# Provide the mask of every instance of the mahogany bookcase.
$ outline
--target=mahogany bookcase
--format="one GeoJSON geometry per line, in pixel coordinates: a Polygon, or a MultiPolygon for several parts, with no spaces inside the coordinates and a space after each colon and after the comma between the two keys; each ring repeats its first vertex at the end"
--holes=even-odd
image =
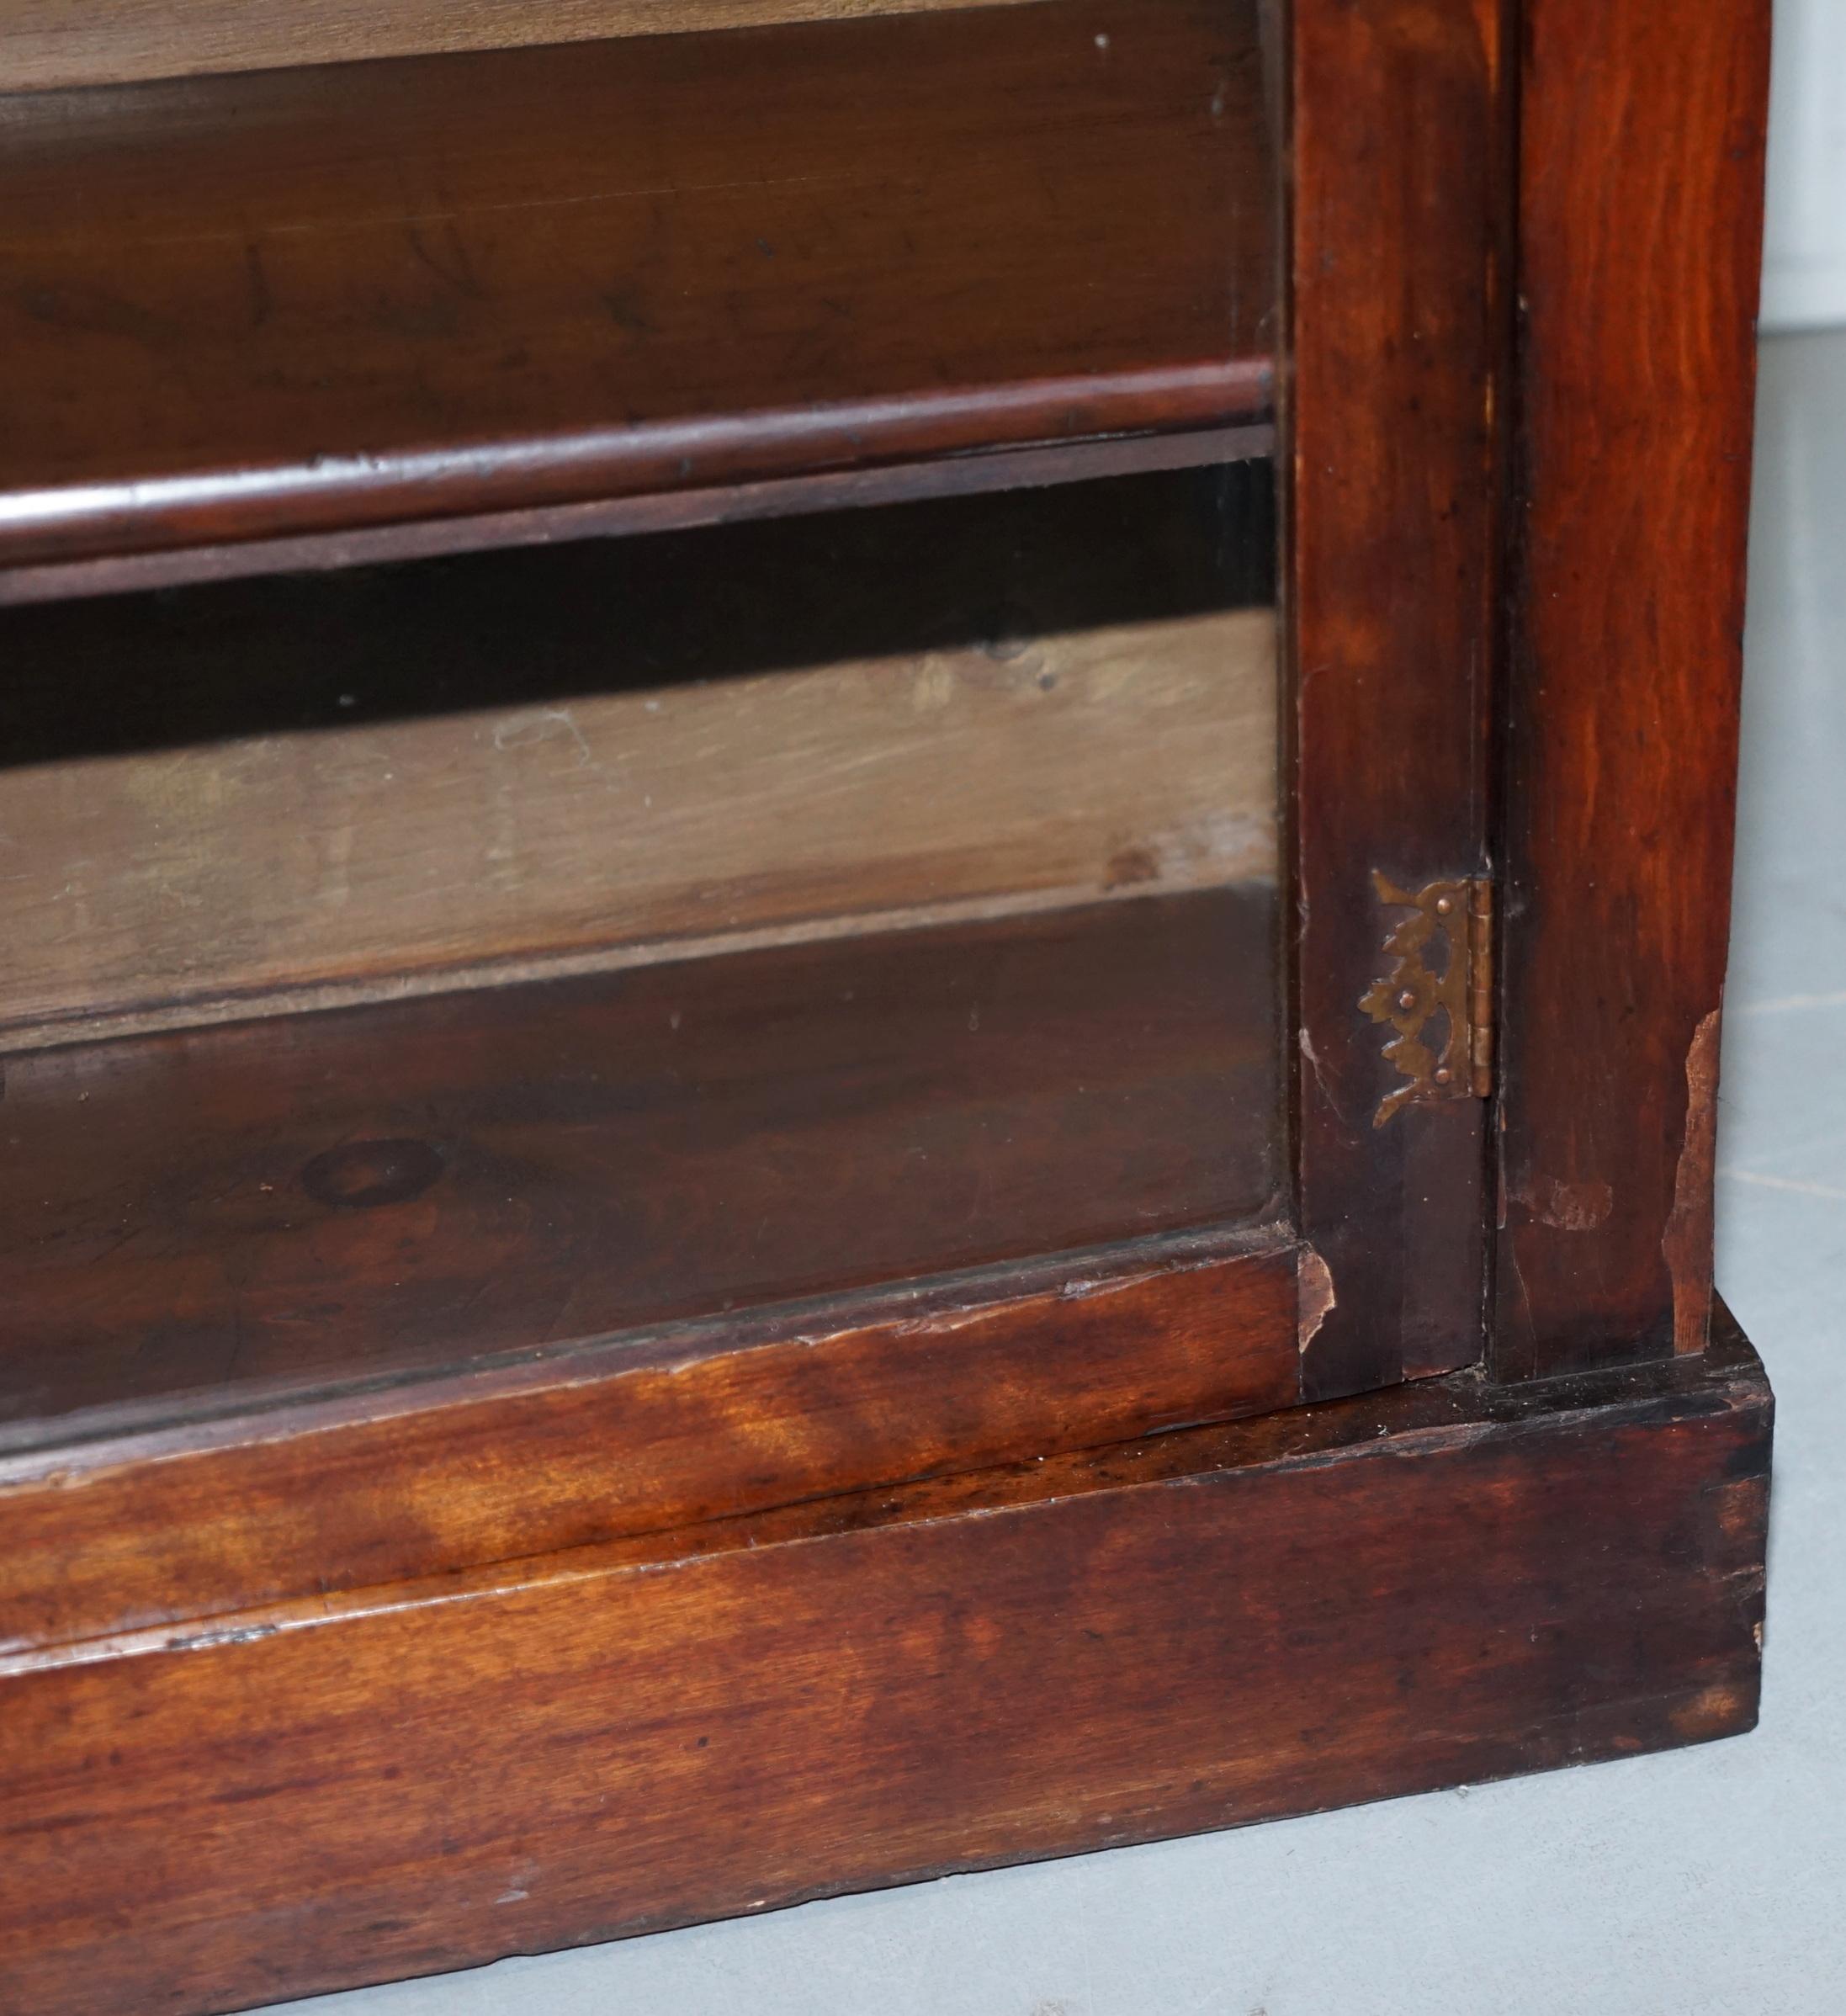
{"type": "Polygon", "coordinates": [[[1711,1293],[1715,1074],[1726,952],[1767,60],[1767,0],[544,0],[531,6],[197,0],[157,12],[24,0],[0,18],[0,2010],[225,2009],[874,1886],[1735,1734],[1756,1716],[1772,1404],[1761,1366],[1711,1293]]]}

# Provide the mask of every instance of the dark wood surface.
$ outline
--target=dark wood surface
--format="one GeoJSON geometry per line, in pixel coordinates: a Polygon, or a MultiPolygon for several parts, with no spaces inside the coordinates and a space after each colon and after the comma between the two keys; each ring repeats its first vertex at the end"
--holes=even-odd
{"type": "Polygon", "coordinates": [[[1714,1357],[1496,1394],[1471,1373],[1263,1420],[617,1543],[466,1577],[330,1598],[0,1662],[0,2008],[13,2016],[229,2008],[1013,1859],[1085,1849],[1721,1737],[1749,1728],[1756,1714],[1771,1403],[1748,1347],[1727,1336],[1714,1357]]]}
{"type": "Polygon", "coordinates": [[[857,13],[920,11],[966,4],[968,0],[298,0],[280,8],[272,0],[186,0],[179,6],[97,8],[92,0],[7,0],[8,83],[36,88],[337,61],[447,50],[564,42],[623,34],[711,30],[857,13]]]}
{"type": "Polygon", "coordinates": [[[17,95],[0,119],[0,346],[8,358],[9,425],[0,467],[0,563],[18,565],[741,483],[1031,443],[1226,425],[1269,406],[1273,193],[1255,9],[1246,0],[1072,0],[1072,4],[974,9],[17,95]]]}
{"type": "Polygon", "coordinates": [[[1273,893],[1256,888],[1134,899],[993,924],[815,943],[602,976],[40,1051],[8,1059],[0,1194],[0,1424],[12,1445],[39,1441],[58,1416],[141,1402],[161,1407],[390,1378],[551,1348],[624,1329],[1266,1213],[1280,1182],[1273,893]]]}
{"type": "Polygon", "coordinates": [[[1700,1349],[1710,1300],[1718,1024],[1728,935],[1769,40],[1768,0],[1717,0],[1691,11],[1647,0],[1537,0],[1527,8],[1521,215],[1523,542],[1508,700],[1501,1209],[1495,1363],[1502,1377],[1542,1376],[1631,1354],[1700,1349]]]}
{"type": "Polygon", "coordinates": [[[1408,890],[1483,867],[1499,465],[1493,400],[1504,382],[1504,239],[1509,169],[1506,66],[1497,0],[1389,0],[1358,8],[1336,0],[1298,0],[1293,10],[1292,374],[1288,593],[1297,676],[1293,716],[1298,1228],[1328,1266],[1335,1301],[1308,1352],[1308,1392],[1329,1396],[1476,1361],[1483,1335],[1484,1105],[1469,1102],[1407,1110],[1381,1128],[1374,1117],[1398,1079],[1359,1001],[1388,968],[1383,940],[1399,915],[1381,909],[1371,878],[1377,869],[1408,890]]]}
{"type": "Polygon", "coordinates": [[[1299,1397],[1297,1249],[1273,1231],[1136,1244],[725,1319],[674,1325],[467,1372],[267,1404],[237,1392],[153,1427],[136,1409],[64,1422],[64,1438],[0,1456],[0,1652],[221,1615],[261,1603],[457,1571],[738,1513],[1294,1405],[1299,1397]]]}

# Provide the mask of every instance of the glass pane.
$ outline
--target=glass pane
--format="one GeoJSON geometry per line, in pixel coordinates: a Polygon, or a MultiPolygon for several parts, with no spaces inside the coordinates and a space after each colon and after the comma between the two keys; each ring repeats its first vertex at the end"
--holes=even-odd
{"type": "MultiPolygon", "coordinates": [[[[278,427],[276,451],[363,416],[378,483],[416,429],[526,427],[527,504],[602,513],[514,528],[556,543],[50,603],[6,612],[2,829],[8,1153],[0,1173],[0,1274],[10,1313],[0,1434],[29,1440],[72,1413],[411,1374],[687,1320],[1263,1218],[1285,1186],[1278,973],[1273,162],[1256,9],[1240,0],[1053,0],[464,56],[342,72],[342,118],[391,104],[390,144],[435,147],[457,193],[441,257],[369,245],[370,210],[340,238],[361,278],[316,297],[301,220],[267,268],[282,336],[206,286],[172,309],[278,427]],[[529,99],[568,125],[585,80],[655,125],[555,160],[507,124],[529,99]],[[742,135],[691,116],[751,76],[780,80],[742,135]],[[577,462],[542,430],[570,419],[577,462]],[[530,212],[507,237],[510,186],[530,212]]],[[[194,503],[225,476],[190,361],[159,404],[129,376],[114,442],[183,459],[194,503]]],[[[296,88],[236,76],[204,84],[178,142],[140,85],[156,152],[296,88]]],[[[265,533],[337,531],[246,475],[265,533]]],[[[73,490],[59,538],[136,537],[129,503],[93,522],[73,490]]],[[[55,149],[101,102],[82,98],[43,141],[55,149]]],[[[365,509],[411,512],[411,487],[365,509]]]]}

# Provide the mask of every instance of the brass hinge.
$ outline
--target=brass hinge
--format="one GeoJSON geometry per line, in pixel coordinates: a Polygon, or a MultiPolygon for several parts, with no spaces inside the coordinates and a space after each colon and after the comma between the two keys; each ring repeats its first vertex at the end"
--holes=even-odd
{"type": "Polygon", "coordinates": [[[1493,884],[1488,876],[1433,881],[1415,894],[1403,889],[1381,872],[1374,872],[1373,883],[1381,904],[1413,913],[1392,928],[1383,947],[1396,963],[1364,995],[1361,1005],[1373,1020],[1394,1030],[1383,1053],[1408,1081],[1385,1097],[1373,1123],[1382,1127],[1406,1106],[1490,1097],[1493,1088],[1493,884]],[[1440,1015],[1440,1049],[1426,1040],[1431,1021],[1440,1015]]]}

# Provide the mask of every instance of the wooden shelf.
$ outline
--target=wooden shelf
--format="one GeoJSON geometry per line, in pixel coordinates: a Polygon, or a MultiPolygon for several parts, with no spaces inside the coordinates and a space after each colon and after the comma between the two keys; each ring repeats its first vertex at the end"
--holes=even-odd
{"type": "Polygon", "coordinates": [[[1273,193],[1255,9],[1223,0],[1075,1],[398,60],[32,94],[1,100],[0,324],[10,409],[0,486],[0,591],[13,597],[292,565],[1032,480],[1133,464],[1223,459],[1231,431],[1270,411],[1273,193]]]}
{"type": "Polygon", "coordinates": [[[0,770],[8,830],[28,838],[4,883],[0,1388],[0,1652],[499,1559],[1296,1403],[1304,1260],[1273,1210],[1281,1168],[1271,470],[1250,462],[641,537],[55,603],[7,613],[0,770]]]}
{"type": "Polygon", "coordinates": [[[34,1446],[76,1413],[147,1414],[434,1373],[654,1324],[1262,1214],[1275,1187],[1277,1145],[1272,891],[1251,888],[1140,899],[998,923],[806,944],[623,973],[44,1050],[6,1061],[7,1156],[0,1165],[0,1283],[8,1316],[0,1353],[0,1450],[34,1446]]]}

